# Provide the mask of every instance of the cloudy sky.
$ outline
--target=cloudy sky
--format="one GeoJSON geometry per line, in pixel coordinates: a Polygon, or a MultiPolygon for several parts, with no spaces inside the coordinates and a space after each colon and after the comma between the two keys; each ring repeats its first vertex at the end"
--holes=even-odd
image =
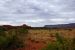
{"type": "Polygon", "coordinates": [[[74,23],[75,21],[75,0],[0,0],[0,25],[10,24],[11,25],[21,25],[25,23],[26,24],[30,26],[41,26],[53,24],[61,24],[70,23],[74,23]]]}

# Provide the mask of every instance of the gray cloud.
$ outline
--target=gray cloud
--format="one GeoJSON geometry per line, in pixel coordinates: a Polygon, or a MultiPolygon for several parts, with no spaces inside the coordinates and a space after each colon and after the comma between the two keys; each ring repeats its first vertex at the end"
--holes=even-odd
{"type": "Polygon", "coordinates": [[[0,0],[0,25],[5,24],[17,25],[21,25],[21,24],[25,23],[32,26],[43,26],[49,24],[55,24],[66,23],[70,23],[75,22],[75,0],[0,0]]]}

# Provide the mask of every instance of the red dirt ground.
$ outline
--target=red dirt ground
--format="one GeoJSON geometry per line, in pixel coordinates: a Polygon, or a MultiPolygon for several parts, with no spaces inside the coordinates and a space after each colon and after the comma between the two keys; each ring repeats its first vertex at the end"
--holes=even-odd
{"type": "Polygon", "coordinates": [[[16,50],[41,50],[44,46],[45,48],[45,44],[43,42],[31,40],[28,40],[26,43],[26,47],[18,49],[16,50]]]}

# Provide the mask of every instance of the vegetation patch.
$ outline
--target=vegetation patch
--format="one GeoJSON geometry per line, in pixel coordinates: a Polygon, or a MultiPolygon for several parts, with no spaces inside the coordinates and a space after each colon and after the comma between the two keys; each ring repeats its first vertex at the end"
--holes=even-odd
{"type": "Polygon", "coordinates": [[[75,50],[75,38],[69,39],[65,38],[58,33],[57,32],[55,38],[56,36],[56,42],[52,43],[49,42],[46,47],[41,50],[75,50]]]}
{"type": "Polygon", "coordinates": [[[24,28],[22,28],[12,29],[7,31],[3,28],[0,28],[0,50],[13,50],[17,48],[21,48],[26,45],[23,43],[25,42],[24,38],[27,36],[28,30],[24,28]]]}

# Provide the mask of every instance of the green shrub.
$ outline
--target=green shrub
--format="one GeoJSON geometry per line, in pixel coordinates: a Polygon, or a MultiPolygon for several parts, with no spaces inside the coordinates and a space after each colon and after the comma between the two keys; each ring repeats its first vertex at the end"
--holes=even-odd
{"type": "Polygon", "coordinates": [[[15,49],[18,48],[23,47],[25,45],[23,40],[25,39],[20,39],[25,36],[26,36],[26,35],[28,32],[28,30],[24,29],[13,29],[11,30],[6,31],[8,32],[7,34],[5,31],[1,31],[0,33],[2,33],[0,36],[0,50],[9,50],[13,49],[12,50],[15,48],[15,49]],[[3,35],[2,36],[2,34],[3,34],[3,35]],[[5,35],[5,36],[4,37],[4,35],[5,35]],[[9,36],[6,36],[7,35],[9,36]],[[20,37],[20,35],[21,35],[21,36],[20,37]],[[10,49],[10,48],[11,48],[11,49],[10,49]]]}
{"type": "Polygon", "coordinates": [[[28,31],[28,30],[24,28],[20,28],[19,31],[19,33],[27,33],[28,31]]]}
{"type": "Polygon", "coordinates": [[[22,36],[27,34],[28,32],[28,30],[24,28],[21,28],[17,30],[17,34],[21,36],[22,34],[22,36]]]}
{"type": "Polygon", "coordinates": [[[58,47],[54,44],[48,43],[46,47],[41,50],[58,50],[58,47]]]}
{"type": "Polygon", "coordinates": [[[0,36],[4,36],[5,35],[5,31],[7,31],[2,27],[0,27],[0,36]]]}

